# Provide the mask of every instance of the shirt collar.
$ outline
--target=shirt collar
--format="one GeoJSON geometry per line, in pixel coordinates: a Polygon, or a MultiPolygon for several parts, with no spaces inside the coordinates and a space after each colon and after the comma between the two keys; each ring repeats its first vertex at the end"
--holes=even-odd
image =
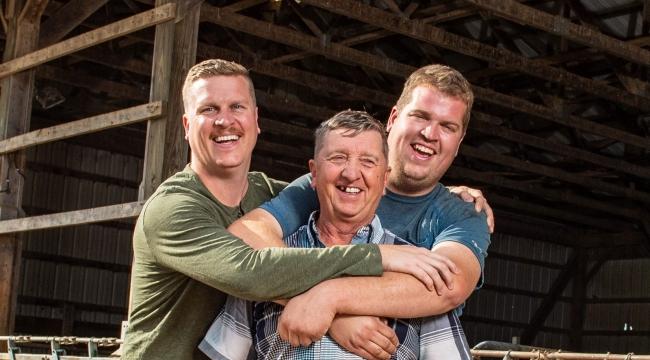
{"type": "MultiPolygon", "coordinates": [[[[377,244],[382,243],[384,235],[384,230],[377,215],[374,215],[372,221],[368,224],[360,228],[352,239],[350,245],[361,244],[377,244]]],[[[316,225],[316,221],[319,216],[319,211],[317,210],[310,214],[307,226],[307,235],[312,247],[325,247],[324,243],[321,243],[319,234],[316,225]]]]}

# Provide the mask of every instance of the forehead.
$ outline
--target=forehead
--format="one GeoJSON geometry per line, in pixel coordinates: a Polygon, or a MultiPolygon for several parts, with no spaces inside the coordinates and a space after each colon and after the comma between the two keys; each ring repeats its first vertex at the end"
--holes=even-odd
{"type": "Polygon", "coordinates": [[[383,144],[381,134],[373,130],[369,130],[363,131],[355,135],[350,135],[354,132],[349,129],[336,129],[327,132],[323,139],[322,148],[321,152],[326,153],[341,152],[364,155],[370,155],[379,157],[383,157],[383,144]]]}
{"type": "Polygon", "coordinates": [[[194,81],[189,88],[189,94],[198,100],[202,99],[211,98],[230,99],[251,100],[249,83],[245,77],[240,75],[230,75],[228,76],[220,75],[203,78],[200,78],[194,81]]]}
{"type": "Polygon", "coordinates": [[[420,111],[428,113],[432,116],[443,118],[448,121],[455,121],[462,123],[467,107],[465,103],[461,98],[447,95],[443,93],[436,88],[431,86],[421,85],[413,89],[410,101],[404,108],[405,111],[420,111]]]}

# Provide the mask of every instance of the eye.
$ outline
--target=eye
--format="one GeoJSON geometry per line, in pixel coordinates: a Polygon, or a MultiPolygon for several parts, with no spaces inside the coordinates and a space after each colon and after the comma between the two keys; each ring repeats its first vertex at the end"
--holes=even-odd
{"type": "Polygon", "coordinates": [[[339,154],[340,155],[333,155],[328,158],[329,161],[335,164],[345,164],[343,163],[347,162],[347,157],[339,154]]]}
{"type": "Polygon", "coordinates": [[[241,104],[233,104],[231,107],[232,110],[239,111],[243,110],[246,108],[241,104]]]}
{"type": "Polygon", "coordinates": [[[360,161],[363,166],[369,168],[377,166],[378,164],[377,160],[373,158],[361,158],[360,161]]]}
{"type": "Polygon", "coordinates": [[[452,123],[443,123],[442,125],[445,130],[449,132],[455,132],[457,131],[459,127],[456,124],[452,123]]]}
{"type": "Polygon", "coordinates": [[[207,106],[202,108],[201,108],[199,112],[201,114],[209,114],[213,113],[217,111],[216,107],[211,106],[207,106]]]}

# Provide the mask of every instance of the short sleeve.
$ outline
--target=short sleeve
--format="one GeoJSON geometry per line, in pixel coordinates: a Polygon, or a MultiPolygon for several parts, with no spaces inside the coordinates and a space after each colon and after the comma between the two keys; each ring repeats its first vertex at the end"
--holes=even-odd
{"type": "Polygon", "coordinates": [[[311,213],[319,208],[318,199],[316,193],[311,187],[311,174],[305,174],[292,182],[274,198],[261,205],[261,208],[269,212],[278,222],[281,226],[284,238],[293,233],[301,226],[307,222],[311,213]]]}

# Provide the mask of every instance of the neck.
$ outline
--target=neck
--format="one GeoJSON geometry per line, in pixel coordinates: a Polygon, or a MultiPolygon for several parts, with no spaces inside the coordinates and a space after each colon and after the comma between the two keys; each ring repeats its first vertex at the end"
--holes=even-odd
{"type": "Polygon", "coordinates": [[[321,216],[316,222],[316,228],[318,229],[320,241],[328,247],[336,245],[349,245],[356,234],[362,227],[368,224],[372,220],[365,221],[361,223],[352,223],[333,221],[325,217],[321,216]]]}
{"type": "Polygon", "coordinates": [[[415,197],[425,195],[429,193],[436,187],[438,183],[437,181],[431,185],[427,186],[419,186],[419,184],[413,184],[407,180],[401,179],[389,179],[386,188],[390,191],[394,193],[399,195],[411,197],[415,197]]]}
{"type": "Polygon", "coordinates": [[[223,204],[230,207],[238,206],[241,202],[248,188],[248,172],[241,169],[225,169],[216,173],[211,173],[201,169],[197,169],[190,165],[203,183],[213,196],[223,204]]]}

